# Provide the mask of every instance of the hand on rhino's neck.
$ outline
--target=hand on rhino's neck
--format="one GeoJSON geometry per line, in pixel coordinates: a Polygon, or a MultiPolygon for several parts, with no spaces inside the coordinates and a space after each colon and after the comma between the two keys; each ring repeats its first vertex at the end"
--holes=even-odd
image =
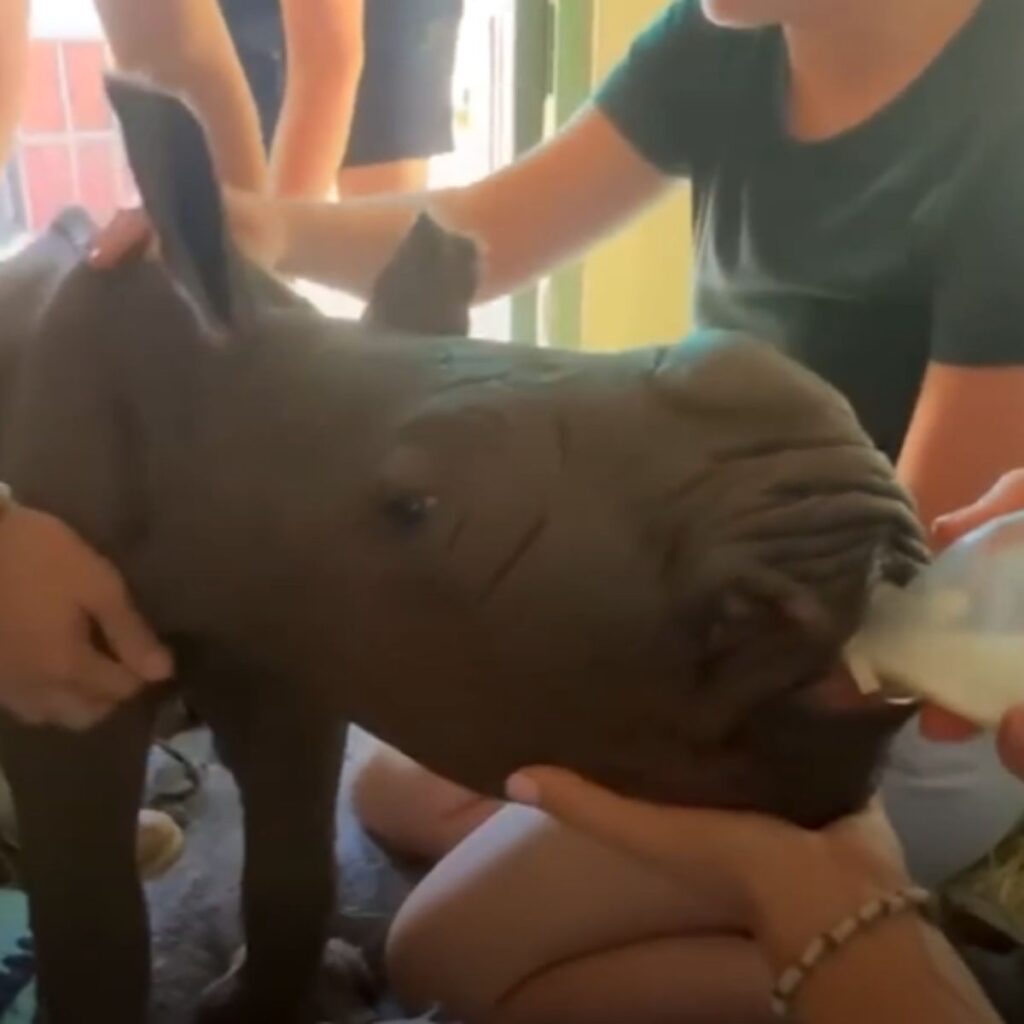
{"type": "Polygon", "coordinates": [[[785,26],[790,78],[789,115],[790,131],[801,141],[819,141],[840,134],[870,119],[893,101],[929,68],[980,7],[981,0],[888,0],[882,3],[863,0],[830,3],[785,26]]]}

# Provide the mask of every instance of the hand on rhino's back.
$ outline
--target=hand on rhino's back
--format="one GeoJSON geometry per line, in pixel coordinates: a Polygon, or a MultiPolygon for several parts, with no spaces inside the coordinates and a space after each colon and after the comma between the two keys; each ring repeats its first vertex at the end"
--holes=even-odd
{"type": "MultiPolygon", "coordinates": [[[[496,794],[508,773],[527,763],[559,763],[633,794],[776,811],[810,824],[844,812],[864,799],[881,748],[904,714],[881,707],[831,714],[805,702],[802,688],[832,666],[876,577],[904,578],[922,556],[916,522],[888,467],[834,391],[763,344],[711,335],[669,350],[602,356],[407,334],[410,309],[431,323],[461,322],[473,275],[444,272],[455,299],[437,304],[438,254],[463,253],[419,227],[432,258],[417,244],[399,253],[373,315],[362,326],[326,320],[237,258],[221,230],[182,230],[175,191],[208,190],[196,208],[217,209],[214,185],[133,150],[133,160],[166,254],[167,270],[141,264],[104,275],[77,269],[53,299],[21,385],[7,446],[7,471],[32,500],[63,515],[124,567],[144,607],[165,631],[195,637],[279,674],[330,713],[358,721],[441,773],[496,794]]],[[[154,117],[181,117],[158,97],[154,117]]]]}

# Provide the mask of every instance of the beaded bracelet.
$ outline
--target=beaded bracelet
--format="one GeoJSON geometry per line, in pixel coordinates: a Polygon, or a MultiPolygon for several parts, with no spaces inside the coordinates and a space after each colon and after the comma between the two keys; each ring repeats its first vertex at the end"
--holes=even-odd
{"type": "Polygon", "coordinates": [[[811,941],[796,962],[780,974],[772,992],[771,1007],[774,1016],[783,1019],[790,1019],[791,1009],[796,996],[812,972],[832,954],[875,925],[902,913],[927,907],[931,900],[930,893],[916,887],[908,887],[896,892],[873,899],[855,913],[845,918],[830,930],[821,934],[811,941]]]}

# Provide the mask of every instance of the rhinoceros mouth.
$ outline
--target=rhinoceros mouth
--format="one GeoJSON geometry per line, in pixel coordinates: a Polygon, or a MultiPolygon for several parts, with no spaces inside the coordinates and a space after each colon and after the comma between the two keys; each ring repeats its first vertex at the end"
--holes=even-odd
{"type": "Polygon", "coordinates": [[[825,675],[801,680],[794,688],[794,697],[806,707],[833,714],[870,712],[887,708],[898,709],[903,712],[916,710],[920,705],[920,701],[912,697],[897,693],[888,693],[882,689],[867,691],[859,684],[853,673],[844,662],[825,675]]]}

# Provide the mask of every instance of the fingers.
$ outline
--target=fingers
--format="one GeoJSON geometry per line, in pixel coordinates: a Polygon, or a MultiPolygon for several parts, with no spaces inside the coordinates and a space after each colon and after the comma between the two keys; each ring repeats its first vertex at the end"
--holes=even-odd
{"type": "Polygon", "coordinates": [[[136,610],[117,571],[61,522],[49,516],[16,506],[5,519],[0,546],[0,704],[25,722],[38,725],[57,725],[78,729],[90,727],[145,686],[168,679],[173,669],[170,656],[136,610]]]}
{"type": "Polygon", "coordinates": [[[24,681],[16,686],[8,686],[4,695],[4,706],[25,724],[37,726],[56,726],[78,731],[92,728],[108,715],[121,703],[133,697],[147,684],[123,665],[94,649],[89,640],[87,627],[83,624],[82,635],[78,645],[62,653],[58,652],[50,656],[51,664],[45,677],[24,681]]]}
{"type": "Polygon", "coordinates": [[[991,490],[971,506],[938,519],[933,526],[933,534],[937,547],[946,547],[968,533],[983,526],[993,519],[1019,511],[1024,511],[1024,470],[1005,474],[991,490]]]}
{"type": "MultiPolygon", "coordinates": [[[[922,709],[920,720],[922,734],[928,739],[939,742],[963,742],[976,736],[980,730],[955,714],[934,706],[927,706],[922,709]]],[[[1010,772],[1024,779],[1024,707],[1019,707],[1010,711],[1003,720],[998,733],[998,749],[1004,765],[1010,772]]]]}
{"type": "Polygon", "coordinates": [[[86,702],[113,706],[134,696],[147,684],[123,665],[88,646],[80,658],[74,676],[74,687],[86,702]]]}
{"type": "Polygon", "coordinates": [[[48,655],[45,675],[22,683],[14,697],[12,711],[29,724],[58,726],[78,730],[91,728],[123,702],[134,696],[148,684],[124,665],[96,649],[92,643],[88,621],[84,616],[77,626],[71,626],[63,633],[64,641],[48,655]]]}
{"type": "Polygon", "coordinates": [[[83,732],[95,727],[112,712],[116,705],[108,702],[93,702],[81,693],[73,690],[67,690],[55,694],[45,724],[52,725],[78,732],[83,732]]]}
{"type": "Polygon", "coordinates": [[[88,592],[85,596],[85,609],[95,620],[113,654],[127,672],[146,682],[155,683],[167,680],[174,670],[171,657],[135,608],[123,584],[114,569],[97,556],[93,556],[88,592]]]}
{"type": "Polygon", "coordinates": [[[670,808],[625,798],[586,781],[569,772],[552,768],[532,768],[513,775],[507,783],[507,794],[510,800],[535,806],[566,824],[670,873],[682,869],[694,857],[717,857],[729,864],[737,851],[750,850],[769,838],[765,833],[766,822],[755,816],[696,809],[670,808]]]}
{"type": "Polygon", "coordinates": [[[963,742],[977,735],[980,730],[970,722],[951,712],[933,705],[925,705],[920,712],[920,732],[928,739],[938,742],[963,742]]]}
{"type": "Polygon", "coordinates": [[[507,783],[507,795],[513,801],[537,807],[573,827],[632,851],[650,848],[651,840],[666,830],[664,810],[653,805],[630,801],[561,769],[535,768],[512,776],[507,783]]]}
{"type": "Polygon", "coordinates": [[[133,256],[142,256],[153,240],[153,234],[146,215],[141,209],[133,208],[118,211],[112,220],[101,232],[89,257],[90,266],[98,270],[111,269],[133,256]]]}
{"type": "Polygon", "coordinates": [[[5,692],[5,707],[28,725],[59,727],[79,731],[90,729],[104,719],[121,703],[135,696],[147,684],[124,666],[95,650],[83,634],[80,647],[73,654],[52,656],[54,664],[46,680],[37,679],[5,692]]]}
{"type": "Polygon", "coordinates": [[[52,684],[42,687],[37,683],[28,683],[17,689],[9,688],[4,696],[4,708],[17,719],[29,726],[52,726],[78,731],[85,731],[95,726],[117,706],[109,701],[97,701],[81,689],[77,683],[59,687],[52,684]]]}
{"type": "Polygon", "coordinates": [[[941,550],[949,546],[961,537],[980,527],[987,521],[988,517],[986,506],[979,502],[973,505],[938,519],[933,525],[932,530],[933,540],[936,547],[941,550]]]}

